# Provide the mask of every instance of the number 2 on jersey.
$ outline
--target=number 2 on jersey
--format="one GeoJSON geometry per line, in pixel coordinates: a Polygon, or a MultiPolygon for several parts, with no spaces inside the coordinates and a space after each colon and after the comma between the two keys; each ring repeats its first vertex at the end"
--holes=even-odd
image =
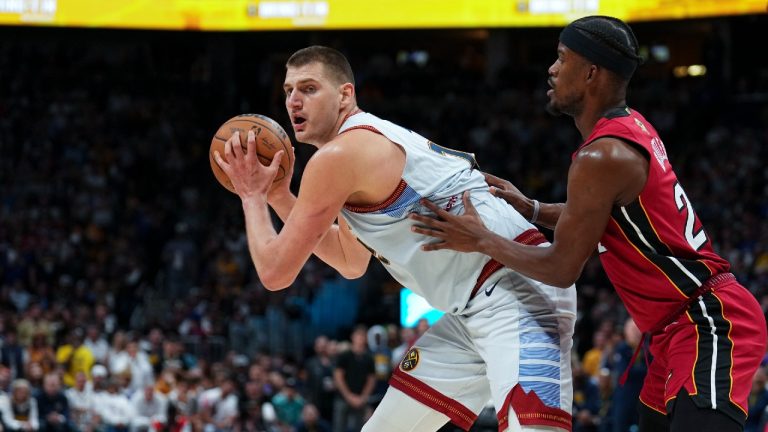
{"type": "Polygon", "coordinates": [[[707,241],[707,237],[702,226],[698,231],[694,233],[695,225],[695,213],[691,204],[681,185],[676,181],[674,188],[675,201],[679,212],[683,212],[683,209],[687,209],[687,216],[684,231],[685,237],[690,246],[695,250],[699,250],[707,241]]]}

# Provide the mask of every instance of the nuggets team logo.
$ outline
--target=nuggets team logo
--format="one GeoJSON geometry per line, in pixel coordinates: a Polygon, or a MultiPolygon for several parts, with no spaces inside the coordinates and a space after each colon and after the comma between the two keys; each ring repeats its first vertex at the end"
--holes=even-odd
{"type": "Polygon", "coordinates": [[[411,348],[406,354],[403,359],[401,363],[401,369],[405,371],[410,371],[416,368],[418,364],[419,360],[419,351],[415,348],[411,348]]]}

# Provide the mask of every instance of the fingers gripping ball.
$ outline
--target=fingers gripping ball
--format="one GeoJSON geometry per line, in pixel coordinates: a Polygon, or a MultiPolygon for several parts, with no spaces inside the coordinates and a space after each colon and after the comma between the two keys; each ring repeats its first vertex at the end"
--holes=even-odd
{"type": "Polygon", "coordinates": [[[224,158],[225,143],[236,131],[240,131],[240,138],[242,149],[246,152],[248,131],[253,130],[256,138],[256,149],[259,161],[266,166],[270,164],[275,154],[281,150],[285,152],[281,160],[277,175],[274,182],[278,182],[284,179],[292,166],[295,158],[291,142],[287,134],[279,124],[268,117],[257,114],[243,114],[232,118],[219,127],[212,139],[209,152],[209,158],[212,171],[219,183],[231,192],[237,193],[227,175],[220,167],[213,156],[216,150],[224,158]]]}

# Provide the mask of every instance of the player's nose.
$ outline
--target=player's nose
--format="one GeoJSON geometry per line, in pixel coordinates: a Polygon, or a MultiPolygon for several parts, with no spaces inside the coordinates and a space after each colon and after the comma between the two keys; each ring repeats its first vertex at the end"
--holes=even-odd
{"type": "Polygon", "coordinates": [[[286,99],[286,104],[290,107],[300,107],[301,105],[301,93],[296,91],[292,91],[288,96],[286,99]]]}

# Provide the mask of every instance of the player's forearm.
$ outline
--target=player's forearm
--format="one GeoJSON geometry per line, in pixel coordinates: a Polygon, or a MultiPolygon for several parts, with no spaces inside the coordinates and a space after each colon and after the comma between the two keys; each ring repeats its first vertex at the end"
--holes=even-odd
{"type": "Polygon", "coordinates": [[[250,254],[258,275],[263,285],[270,290],[280,290],[290,285],[298,274],[298,269],[292,269],[286,268],[286,264],[291,264],[286,260],[282,259],[276,240],[278,235],[274,228],[265,200],[258,197],[245,199],[242,202],[245,218],[246,232],[250,254]]]}
{"type": "MultiPolygon", "coordinates": [[[[539,202],[539,211],[534,223],[549,229],[554,229],[565,206],[563,203],[543,203],[539,202]]],[[[532,216],[532,214],[528,214],[529,221],[532,216]]]]}
{"type": "Polygon", "coordinates": [[[578,277],[583,266],[583,262],[561,259],[557,256],[558,252],[553,245],[544,247],[524,245],[494,234],[480,240],[478,247],[479,251],[491,257],[505,266],[521,274],[548,285],[563,288],[569,288],[578,277]]]}
{"type": "Polygon", "coordinates": [[[286,193],[274,196],[270,196],[268,203],[282,221],[285,222],[290,214],[297,199],[292,193],[286,193]]]}
{"type": "Polygon", "coordinates": [[[325,235],[314,251],[315,255],[327,264],[335,269],[344,277],[348,279],[353,279],[361,277],[367,267],[368,260],[370,255],[366,249],[362,251],[365,256],[361,257],[361,252],[348,245],[341,238],[339,225],[334,224],[325,235]]]}
{"type": "MultiPolygon", "coordinates": [[[[345,246],[345,242],[340,238],[340,230],[339,225],[333,224],[318,245],[312,252],[324,262],[335,269],[343,276],[349,279],[353,279],[361,276],[367,266],[368,257],[367,250],[357,250],[353,247],[345,246]]],[[[290,214],[296,201],[296,197],[291,194],[285,194],[270,199],[269,204],[278,215],[284,223],[290,214]]]]}

